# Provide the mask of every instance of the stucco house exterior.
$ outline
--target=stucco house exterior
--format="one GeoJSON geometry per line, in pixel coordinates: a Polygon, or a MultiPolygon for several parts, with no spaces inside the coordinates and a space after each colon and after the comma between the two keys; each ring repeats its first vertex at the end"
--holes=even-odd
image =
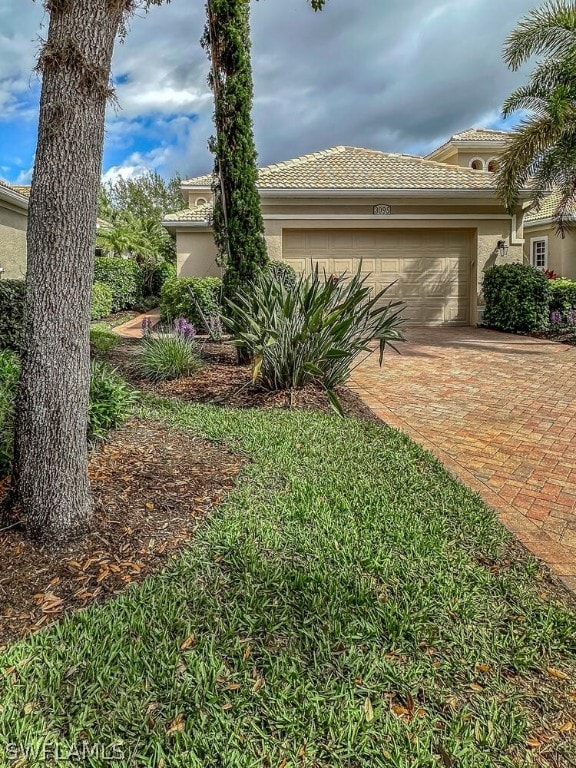
{"type": "Polygon", "coordinates": [[[26,234],[28,211],[28,196],[6,183],[0,181],[0,279],[18,279],[25,277],[26,267],[26,234]]]}
{"type": "Polygon", "coordinates": [[[561,277],[576,279],[576,230],[570,229],[566,230],[563,237],[559,235],[553,220],[553,216],[561,196],[557,193],[553,193],[541,203],[540,208],[529,211],[524,220],[525,234],[525,256],[527,261],[537,268],[551,270],[561,277]]]}
{"type": "MultiPolygon", "coordinates": [[[[395,281],[387,296],[401,298],[407,303],[406,319],[412,324],[475,325],[482,317],[481,285],[484,270],[494,264],[524,260],[523,218],[530,205],[530,190],[521,191],[518,207],[511,217],[497,198],[495,179],[498,157],[506,143],[507,133],[474,129],[457,134],[427,157],[389,153],[355,147],[339,146],[260,169],[258,182],[270,258],[284,260],[301,272],[309,272],[317,264],[328,273],[356,270],[359,262],[377,289],[395,281]]],[[[190,207],[166,218],[164,225],[176,234],[179,276],[220,274],[210,226],[212,175],[207,175],[183,181],[182,188],[190,207]]]]}

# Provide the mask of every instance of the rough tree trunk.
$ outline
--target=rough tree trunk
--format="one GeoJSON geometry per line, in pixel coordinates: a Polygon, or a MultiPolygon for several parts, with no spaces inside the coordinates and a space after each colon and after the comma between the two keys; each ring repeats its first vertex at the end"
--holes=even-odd
{"type": "Polygon", "coordinates": [[[109,78],[114,43],[126,6],[125,0],[48,0],[45,5],[50,14],[48,38],[41,52],[38,67],[43,76],[38,142],[29,207],[27,289],[22,372],[17,409],[14,485],[14,495],[30,536],[47,541],[62,541],[88,528],[91,516],[91,500],[87,469],[87,411],[89,387],[89,319],[95,243],[97,202],[100,184],[106,101],[110,95],[109,78]]]}

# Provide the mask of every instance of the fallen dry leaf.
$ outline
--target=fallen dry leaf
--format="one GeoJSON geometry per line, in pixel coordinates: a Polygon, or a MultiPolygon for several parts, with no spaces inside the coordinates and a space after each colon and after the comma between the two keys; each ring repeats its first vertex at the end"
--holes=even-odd
{"type": "Polygon", "coordinates": [[[374,718],[374,714],[373,707],[371,701],[369,697],[367,697],[364,702],[364,710],[365,718],[367,722],[371,722],[374,718]]]}
{"type": "Polygon", "coordinates": [[[179,732],[184,732],[186,723],[185,723],[185,716],[181,713],[179,713],[170,724],[167,730],[167,734],[170,735],[179,732]]]}
{"type": "Polygon", "coordinates": [[[561,680],[566,680],[570,679],[568,675],[562,671],[556,668],[552,667],[547,667],[546,670],[549,676],[561,680]]]}

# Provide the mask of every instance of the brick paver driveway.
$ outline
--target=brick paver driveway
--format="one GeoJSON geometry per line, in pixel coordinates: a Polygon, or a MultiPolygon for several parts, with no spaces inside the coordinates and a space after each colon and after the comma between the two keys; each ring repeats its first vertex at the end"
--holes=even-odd
{"type": "Polygon", "coordinates": [[[576,590],[576,349],[556,343],[473,328],[413,328],[406,331],[409,343],[400,345],[401,355],[387,351],[383,368],[379,370],[375,353],[355,371],[351,385],[386,423],[401,429],[438,456],[449,469],[499,511],[502,521],[571,588],[576,590]]]}

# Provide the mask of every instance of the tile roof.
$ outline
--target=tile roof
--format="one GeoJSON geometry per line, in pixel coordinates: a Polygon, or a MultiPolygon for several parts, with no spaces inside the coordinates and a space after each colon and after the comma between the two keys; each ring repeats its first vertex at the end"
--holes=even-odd
{"type": "Polygon", "coordinates": [[[31,186],[29,185],[11,185],[11,188],[20,194],[24,196],[29,197],[30,195],[31,186]]]}
{"type": "Polygon", "coordinates": [[[533,209],[526,214],[524,218],[524,224],[527,225],[534,224],[544,220],[550,219],[553,217],[561,198],[561,193],[554,191],[540,203],[539,207],[533,209]]]}
{"type": "Polygon", "coordinates": [[[209,216],[213,208],[212,203],[207,203],[193,208],[188,208],[176,213],[169,214],[164,217],[164,222],[203,222],[208,221],[209,216]]]}
{"type": "MultiPolygon", "coordinates": [[[[293,190],[367,190],[445,190],[449,191],[480,190],[494,191],[496,187],[494,174],[440,163],[412,155],[392,154],[374,150],[345,146],[338,146],[333,148],[262,168],[259,172],[258,185],[260,190],[272,189],[293,190]]],[[[198,186],[211,184],[212,177],[207,175],[184,181],[184,186],[198,186]]]]}
{"type": "Polygon", "coordinates": [[[479,129],[474,128],[454,134],[449,141],[505,141],[510,136],[510,132],[488,129],[479,129]]]}
{"type": "Polygon", "coordinates": [[[26,209],[28,206],[28,196],[20,192],[18,188],[0,179],[0,190],[4,189],[5,190],[10,193],[9,198],[16,204],[20,207],[26,209]]]}

